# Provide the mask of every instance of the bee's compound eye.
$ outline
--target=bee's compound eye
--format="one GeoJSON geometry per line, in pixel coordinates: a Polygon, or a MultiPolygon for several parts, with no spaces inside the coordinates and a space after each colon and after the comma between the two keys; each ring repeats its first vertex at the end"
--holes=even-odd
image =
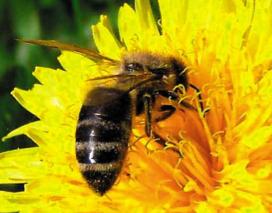
{"type": "Polygon", "coordinates": [[[129,72],[142,71],[143,70],[143,66],[141,64],[137,63],[129,63],[125,65],[125,68],[127,72],[129,72]]]}

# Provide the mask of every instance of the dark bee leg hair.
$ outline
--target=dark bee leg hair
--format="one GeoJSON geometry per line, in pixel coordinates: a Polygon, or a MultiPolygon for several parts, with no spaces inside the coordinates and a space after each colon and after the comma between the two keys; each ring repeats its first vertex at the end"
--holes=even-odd
{"type": "MultiPolygon", "coordinates": [[[[158,94],[164,97],[169,98],[174,101],[179,101],[179,96],[177,95],[178,94],[172,91],[163,90],[159,90],[158,92],[157,90],[157,94],[158,94]]],[[[196,110],[196,108],[189,103],[183,100],[180,103],[178,103],[186,108],[193,110],[196,110]]]]}
{"type": "Polygon", "coordinates": [[[172,115],[176,110],[176,108],[171,105],[163,105],[160,107],[160,111],[164,113],[163,114],[157,118],[156,117],[155,122],[158,122],[166,119],[172,115]]]}
{"type": "Polygon", "coordinates": [[[190,87],[194,89],[197,93],[198,101],[200,105],[201,111],[202,112],[204,112],[203,100],[201,94],[201,90],[199,88],[192,84],[189,84],[190,87]]]}
{"type": "Polygon", "coordinates": [[[152,118],[152,99],[151,94],[150,96],[147,92],[145,95],[144,93],[143,99],[145,115],[145,132],[148,137],[150,137],[152,132],[151,122],[152,118]]]}

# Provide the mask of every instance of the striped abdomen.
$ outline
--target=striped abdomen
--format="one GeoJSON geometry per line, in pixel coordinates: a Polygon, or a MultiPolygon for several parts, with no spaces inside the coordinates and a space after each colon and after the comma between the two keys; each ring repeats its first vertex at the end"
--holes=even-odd
{"type": "Polygon", "coordinates": [[[128,146],[130,135],[132,118],[131,99],[129,94],[117,89],[111,88],[98,87],[91,91],[88,95],[81,109],[76,132],[76,155],[80,168],[82,174],[92,188],[101,195],[111,188],[119,174],[121,170],[128,146]]]}

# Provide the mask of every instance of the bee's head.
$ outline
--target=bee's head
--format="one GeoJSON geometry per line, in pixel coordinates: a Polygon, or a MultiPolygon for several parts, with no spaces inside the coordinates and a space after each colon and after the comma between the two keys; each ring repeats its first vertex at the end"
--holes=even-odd
{"type": "Polygon", "coordinates": [[[185,66],[175,58],[171,57],[166,57],[161,55],[148,53],[144,52],[135,52],[128,54],[124,57],[122,65],[122,72],[130,74],[141,74],[145,73],[150,74],[155,77],[153,82],[149,82],[145,87],[152,87],[156,89],[172,90],[176,85],[182,84],[186,89],[188,84],[187,80],[187,76],[185,70],[185,66]]]}

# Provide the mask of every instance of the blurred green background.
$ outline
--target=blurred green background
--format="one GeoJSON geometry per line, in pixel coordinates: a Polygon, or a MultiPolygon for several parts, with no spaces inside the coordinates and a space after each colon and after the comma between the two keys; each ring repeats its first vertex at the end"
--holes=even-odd
{"type": "MultiPolygon", "coordinates": [[[[98,22],[100,14],[108,14],[114,29],[117,33],[117,20],[118,8],[125,2],[133,6],[133,0],[35,0],[0,0],[0,64],[0,139],[12,130],[26,123],[36,120],[35,116],[31,114],[21,107],[10,94],[15,86],[23,89],[27,89],[31,88],[35,80],[31,73],[37,65],[54,68],[59,67],[56,57],[60,52],[49,49],[21,43],[15,40],[16,38],[39,39],[54,39],[70,43],[74,43],[86,47],[94,47],[91,36],[90,26],[98,22]]],[[[20,147],[26,147],[35,145],[26,137],[20,136],[0,144],[0,152],[10,149],[14,149],[20,147]]]]}

